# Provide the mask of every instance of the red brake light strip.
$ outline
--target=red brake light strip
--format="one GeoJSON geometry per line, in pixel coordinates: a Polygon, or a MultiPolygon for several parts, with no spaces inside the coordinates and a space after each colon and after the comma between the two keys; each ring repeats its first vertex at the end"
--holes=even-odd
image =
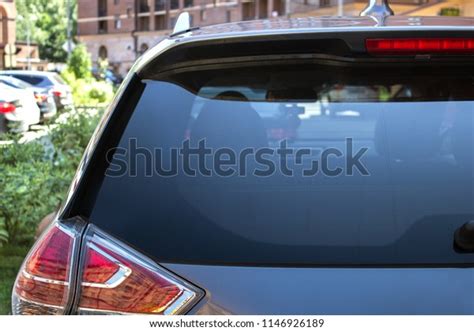
{"type": "Polygon", "coordinates": [[[383,55],[398,55],[437,54],[474,54],[474,38],[396,38],[394,39],[366,39],[366,46],[368,54],[383,55]]]}

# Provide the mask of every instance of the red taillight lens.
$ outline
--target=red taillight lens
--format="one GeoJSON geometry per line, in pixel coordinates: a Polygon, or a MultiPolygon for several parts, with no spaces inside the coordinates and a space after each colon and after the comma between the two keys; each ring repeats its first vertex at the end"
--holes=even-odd
{"type": "Polygon", "coordinates": [[[14,104],[7,102],[0,102],[0,113],[4,113],[3,114],[14,112],[16,110],[16,106],[14,104]]]}
{"type": "Polygon", "coordinates": [[[366,46],[368,53],[378,55],[406,55],[429,54],[474,54],[474,39],[470,38],[400,38],[396,39],[366,39],[366,46]]]}
{"type": "Polygon", "coordinates": [[[81,223],[80,221],[72,221],[66,224],[54,223],[35,245],[25,261],[19,273],[13,290],[12,301],[12,309],[14,314],[61,314],[65,312],[70,294],[70,281],[72,277],[71,271],[75,262],[73,258],[74,254],[77,253],[77,244],[81,223]]]}
{"type": "Polygon", "coordinates": [[[52,92],[54,96],[59,97],[61,97],[62,93],[61,91],[57,90],[53,90],[52,92]]]}
{"type": "Polygon", "coordinates": [[[82,281],[89,284],[92,286],[106,283],[108,281],[115,275],[120,271],[120,266],[100,253],[95,249],[88,247],[86,252],[85,267],[84,265],[83,277],[82,281]]]}
{"type": "Polygon", "coordinates": [[[192,306],[201,296],[202,292],[193,286],[179,279],[144,256],[138,253],[101,233],[96,230],[91,230],[91,235],[88,237],[83,259],[84,263],[78,312],[82,314],[101,313],[175,314],[184,312],[192,306]]]}
{"type": "Polygon", "coordinates": [[[176,314],[185,312],[197,302],[203,295],[202,291],[168,272],[149,259],[91,226],[87,232],[82,243],[82,252],[79,257],[80,236],[85,229],[85,224],[80,220],[73,220],[65,224],[56,222],[35,245],[23,264],[16,281],[13,292],[12,309],[14,314],[62,314],[70,312],[84,314],[122,314],[126,313],[155,314],[176,314]],[[71,304],[75,292],[79,297],[77,307],[71,304]],[[80,269],[80,276],[74,273],[80,269]],[[72,281],[78,279],[77,284],[72,281]]]}

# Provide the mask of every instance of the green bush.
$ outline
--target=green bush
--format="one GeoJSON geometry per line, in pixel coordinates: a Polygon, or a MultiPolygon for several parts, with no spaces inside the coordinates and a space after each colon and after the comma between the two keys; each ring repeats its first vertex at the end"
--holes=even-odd
{"type": "Polygon", "coordinates": [[[76,105],[89,106],[100,106],[108,104],[111,100],[114,94],[112,85],[103,81],[97,81],[93,79],[86,80],[78,79],[72,84],[73,94],[74,101],[76,105]]]}
{"type": "MultiPolygon", "coordinates": [[[[61,74],[62,78],[69,84],[72,89],[73,98],[76,106],[95,106],[108,104],[111,100],[114,94],[113,86],[105,81],[99,81],[94,78],[91,73],[92,63],[90,55],[84,45],[80,43],[74,50],[68,62],[68,66],[61,74]]],[[[100,62],[100,70],[104,72],[108,64],[108,62],[100,62]]]]}
{"type": "Polygon", "coordinates": [[[6,231],[9,243],[14,244],[27,244],[33,239],[37,224],[44,216],[57,208],[61,198],[60,192],[64,192],[64,174],[55,173],[55,177],[51,176],[53,172],[52,165],[48,162],[35,161],[27,163],[23,162],[12,166],[2,167],[3,176],[0,180],[0,185],[2,192],[2,198],[0,202],[0,218],[3,222],[3,227],[6,231]]]}
{"type": "MultiPolygon", "coordinates": [[[[82,111],[78,111],[71,114],[71,117],[51,130],[51,141],[55,149],[54,159],[54,163],[56,167],[70,171],[71,169],[75,170],[79,163],[83,153],[98,122],[102,113],[98,111],[94,113],[82,111]]],[[[72,178],[73,172],[71,172],[71,180],[72,178]]]]}
{"type": "Polygon", "coordinates": [[[73,98],[75,106],[103,106],[108,104],[112,100],[114,93],[113,86],[105,81],[97,81],[94,77],[84,78],[76,78],[73,72],[68,68],[60,74],[72,89],[73,98]]]}
{"type": "Polygon", "coordinates": [[[70,57],[68,61],[68,68],[73,72],[76,79],[88,79],[91,77],[91,73],[90,68],[91,70],[92,64],[91,57],[84,44],[78,44],[72,52],[70,57]]]}
{"type": "Polygon", "coordinates": [[[53,156],[47,157],[44,146],[37,142],[21,143],[17,141],[0,147],[0,171],[2,175],[0,179],[0,244],[7,242],[11,244],[29,244],[34,237],[36,226],[43,217],[57,209],[61,201],[64,197],[86,146],[98,122],[100,115],[99,113],[92,114],[84,112],[72,113],[64,122],[61,122],[51,129],[50,138],[54,148],[53,156]]]}
{"type": "Polygon", "coordinates": [[[2,195],[0,199],[0,221],[4,240],[14,244],[27,243],[33,236],[38,216],[50,210],[54,210],[58,202],[56,178],[50,178],[52,164],[45,160],[43,146],[38,143],[21,144],[17,141],[12,141],[14,143],[0,147],[0,171],[2,175],[0,179],[0,191],[2,195]]]}
{"type": "Polygon", "coordinates": [[[30,247],[28,246],[16,246],[7,245],[0,248],[0,315],[11,314],[11,304],[10,299],[13,286],[15,279],[21,264],[30,247]]]}

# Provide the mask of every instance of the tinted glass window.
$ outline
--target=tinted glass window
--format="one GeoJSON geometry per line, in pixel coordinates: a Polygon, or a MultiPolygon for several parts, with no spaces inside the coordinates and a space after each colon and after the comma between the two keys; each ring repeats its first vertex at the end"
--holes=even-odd
{"type": "Polygon", "coordinates": [[[27,75],[15,74],[11,76],[24,81],[30,84],[35,86],[42,87],[53,85],[51,81],[49,81],[46,77],[31,75],[27,75]]]}
{"type": "Polygon", "coordinates": [[[31,84],[27,83],[26,82],[12,77],[6,76],[0,76],[0,81],[3,83],[8,85],[12,87],[19,88],[27,88],[31,87],[31,84]]]}
{"type": "Polygon", "coordinates": [[[474,262],[473,254],[459,254],[453,247],[453,233],[464,223],[474,219],[473,153],[474,93],[472,70],[450,67],[382,68],[375,70],[353,67],[342,68],[314,65],[262,66],[179,73],[142,81],[146,86],[126,128],[108,169],[90,218],[96,224],[155,256],[159,261],[229,264],[437,264],[474,262]],[[196,148],[190,157],[185,148],[196,148]]]}

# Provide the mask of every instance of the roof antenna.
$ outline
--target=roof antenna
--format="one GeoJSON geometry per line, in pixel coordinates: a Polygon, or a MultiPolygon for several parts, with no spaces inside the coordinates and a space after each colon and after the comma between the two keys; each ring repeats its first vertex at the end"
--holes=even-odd
{"type": "Polygon", "coordinates": [[[184,12],[179,15],[174,27],[172,34],[173,35],[187,31],[191,29],[191,21],[190,16],[188,12],[184,12]]]}
{"type": "Polygon", "coordinates": [[[371,16],[377,19],[381,19],[383,20],[388,16],[393,16],[394,12],[390,7],[388,0],[369,0],[369,4],[367,6],[360,14],[360,16],[371,16]]]}

